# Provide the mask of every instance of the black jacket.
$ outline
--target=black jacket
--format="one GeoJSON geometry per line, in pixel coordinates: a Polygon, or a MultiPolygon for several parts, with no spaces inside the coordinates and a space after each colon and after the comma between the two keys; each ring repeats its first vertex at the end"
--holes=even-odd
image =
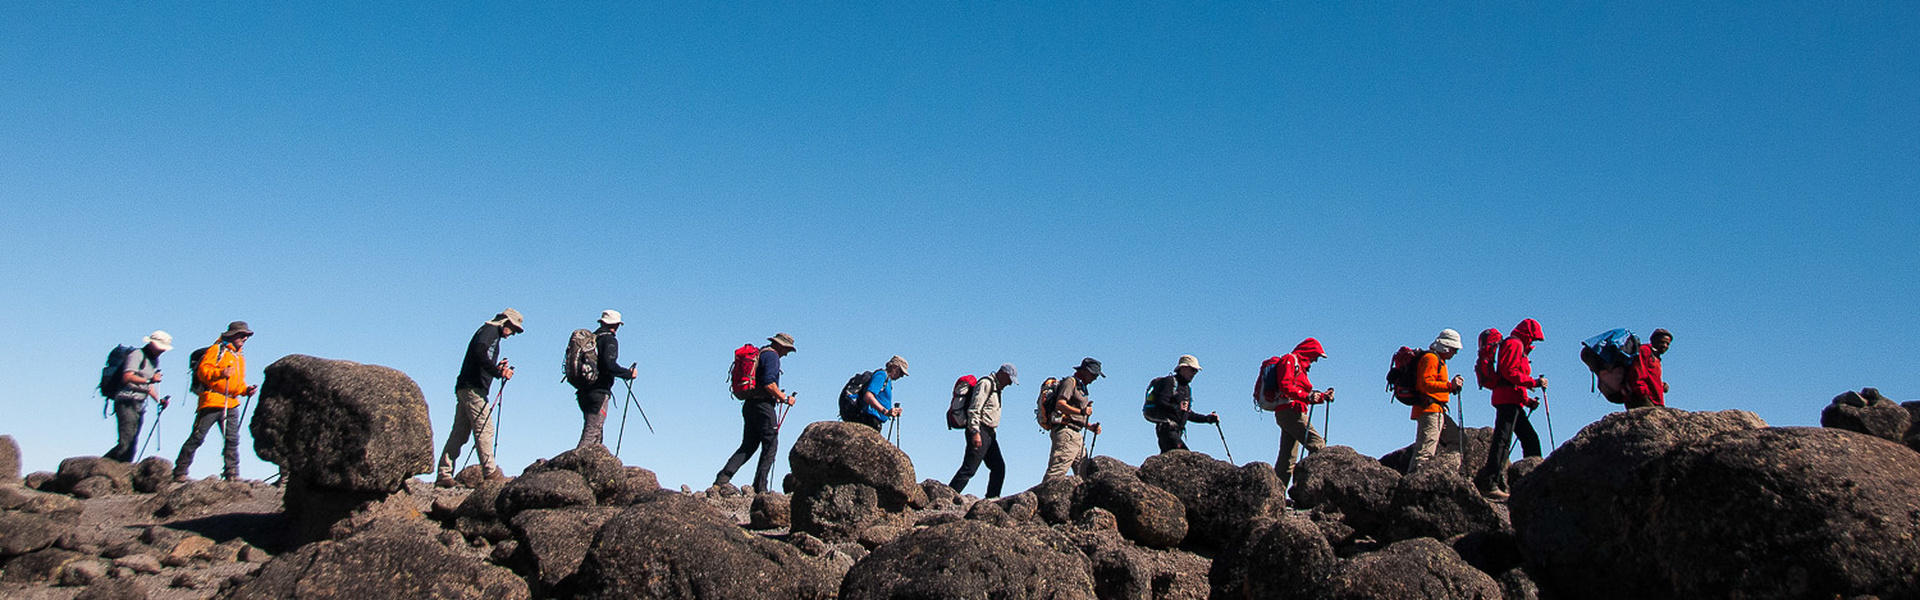
{"type": "Polygon", "coordinates": [[[638,373],[634,370],[620,365],[618,341],[613,328],[603,325],[595,331],[599,363],[598,368],[599,378],[589,390],[611,390],[616,379],[633,379],[638,373]]]}
{"type": "Polygon", "coordinates": [[[483,397],[489,392],[493,380],[503,374],[498,366],[498,345],[501,338],[500,326],[492,323],[487,323],[482,325],[472,338],[467,349],[456,383],[456,389],[477,389],[483,397]]]}
{"type": "Polygon", "coordinates": [[[1142,414],[1149,420],[1157,423],[1164,422],[1183,428],[1188,421],[1207,423],[1217,422],[1217,418],[1190,411],[1191,397],[1190,384],[1178,381],[1178,376],[1170,375],[1153,380],[1149,391],[1154,400],[1153,405],[1144,409],[1142,414]]]}

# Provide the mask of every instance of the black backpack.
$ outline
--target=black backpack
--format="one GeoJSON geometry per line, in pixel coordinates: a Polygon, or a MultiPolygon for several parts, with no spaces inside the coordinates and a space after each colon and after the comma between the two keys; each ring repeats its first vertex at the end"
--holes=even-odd
{"type": "Polygon", "coordinates": [[[190,382],[189,387],[189,392],[195,394],[203,393],[211,390],[200,376],[199,369],[203,359],[213,347],[209,346],[194,350],[189,355],[190,382]]]}
{"type": "Polygon", "coordinates": [[[127,357],[140,349],[123,345],[117,345],[109,354],[103,367],[97,388],[104,398],[112,399],[125,388],[124,372],[126,371],[125,364],[127,357]]]}
{"type": "Polygon", "coordinates": [[[1164,407],[1157,402],[1155,396],[1155,390],[1163,381],[1167,381],[1169,385],[1177,386],[1177,382],[1169,381],[1174,375],[1167,375],[1150,380],[1146,390],[1142,410],[1143,419],[1157,423],[1168,420],[1167,415],[1178,407],[1164,407]]]}
{"type": "Polygon", "coordinates": [[[839,396],[839,410],[840,418],[845,421],[852,421],[860,418],[864,415],[862,395],[873,378],[874,371],[865,371],[850,378],[839,396]]]}

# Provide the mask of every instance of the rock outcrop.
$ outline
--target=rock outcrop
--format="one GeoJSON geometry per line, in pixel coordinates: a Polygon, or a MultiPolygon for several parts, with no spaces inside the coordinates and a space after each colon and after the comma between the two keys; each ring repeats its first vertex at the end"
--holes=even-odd
{"type": "Polygon", "coordinates": [[[1820,426],[1857,432],[1901,443],[1912,425],[1912,418],[1906,408],[1882,396],[1876,388],[1869,387],[1857,392],[1849,391],[1836,396],[1821,413],[1820,426]]]}
{"type": "Polygon", "coordinates": [[[1243,534],[1247,524],[1261,518],[1278,516],[1284,513],[1286,496],[1271,465],[1259,461],[1238,467],[1199,453],[1177,450],[1152,456],[1143,461],[1138,470],[1140,480],[1174,494],[1187,509],[1188,531],[1184,544],[1216,549],[1224,548],[1236,537],[1243,534]]]}
{"type": "Polygon", "coordinates": [[[826,539],[849,539],[868,527],[883,524],[899,524],[906,509],[927,507],[928,500],[924,490],[917,482],[912,464],[906,455],[872,429],[859,424],[839,422],[817,422],[807,426],[790,452],[792,524],[793,531],[807,533],[826,539]]]}
{"type": "Polygon", "coordinates": [[[1478,532],[1504,532],[1511,528],[1493,505],[1480,494],[1473,484],[1448,465],[1432,464],[1403,476],[1392,490],[1386,518],[1385,536],[1387,540],[1404,540],[1423,537],[1445,540],[1455,536],[1478,532]]]}
{"type": "Polygon", "coordinates": [[[1341,563],[1319,528],[1303,514],[1293,513],[1280,518],[1262,519],[1249,524],[1250,530],[1217,556],[1212,564],[1209,577],[1216,598],[1314,598],[1323,596],[1341,563]]]}
{"type": "Polygon", "coordinates": [[[1383,549],[1358,556],[1346,561],[1330,581],[1324,598],[1363,600],[1424,600],[1428,599],[1503,600],[1502,587],[1491,577],[1467,564],[1447,546],[1431,538],[1415,538],[1394,543],[1383,549]]]}
{"type": "Polygon", "coordinates": [[[814,599],[831,597],[836,582],[823,564],[792,546],[748,534],[729,519],[699,501],[677,495],[667,495],[623,509],[600,529],[565,594],[580,598],[779,598],[814,599]]]}
{"type": "Polygon", "coordinates": [[[1294,485],[1289,492],[1298,508],[1341,513],[1348,525],[1362,532],[1372,534],[1383,530],[1392,492],[1401,474],[1345,446],[1330,446],[1295,464],[1294,485]]]}
{"type": "Polygon", "coordinates": [[[275,558],[262,567],[254,578],[226,596],[233,600],[317,597],[374,599],[379,598],[461,598],[479,600],[530,598],[528,584],[506,569],[483,562],[479,557],[463,553],[413,529],[398,528],[366,532],[340,541],[323,541],[306,545],[298,550],[275,558]]]}
{"type": "Polygon", "coordinates": [[[1175,546],[1185,538],[1188,530],[1187,509],[1178,497],[1160,488],[1147,484],[1133,474],[1132,470],[1104,469],[1089,478],[1076,504],[1075,513],[1095,508],[1104,509],[1115,517],[1119,532],[1128,539],[1145,546],[1163,548],[1175,546]]]}
{"type": "Polygon", "coordinates": [[[916,531],[880,548],[853,566],[838,590],[842,600],[873,600],[903,598],[1024,598],[1054,600],[1089,600],[1096,597],[1089,574],[1090,564],[1082,553],[1055,548],[1013,529],[998,527],[971,520],[963,520],[916,531]]]}

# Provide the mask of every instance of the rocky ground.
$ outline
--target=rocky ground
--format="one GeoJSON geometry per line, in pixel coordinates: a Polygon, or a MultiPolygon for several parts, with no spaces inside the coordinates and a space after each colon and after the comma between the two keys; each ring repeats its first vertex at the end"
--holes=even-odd
{"type": "Polygon", "coordinates": [[[1441,459],[1406,474],[1404,451],[1376,459],[1336,446],[1303,460],[1288,490],[1265,463],[1234,465],[1182,450],[1130,465],[1105,456],[1082,462],[1074,475],[993,502],[960,496],[935,480],[918,481],[909,459],[868,428],[840,423],[809,424],[788,454],[792,468],[781,493],[661,489],[653,475],[594,446],[538,461],[510,481],[462,472],[460,489],[435,489],[412,477],[430,466],[424,405],[411,381],[392,369],[295,356],[269,366],[254,430],[255,451],[287,468],[285,487],[207,480],[172,486],[161,458],[132,466],[85,456],[63,461],[58,472],[19,477],[12,440],[0,436],[0,596],[12,598],[1004,598],[1694,598],[1920,597],[1920,451],[1920,403],[1895,404],[1870,389],[1837,396],[1822,414],[1823,428],[1772,428],[1745,411],[1696,413],[1660,408],[1616,413],[1590,425],[1547,458],[1514,463],[1509,504],[1483,500],[1465,475],[1484,459],[1490,430],[1448,430],[1441,459]]]}

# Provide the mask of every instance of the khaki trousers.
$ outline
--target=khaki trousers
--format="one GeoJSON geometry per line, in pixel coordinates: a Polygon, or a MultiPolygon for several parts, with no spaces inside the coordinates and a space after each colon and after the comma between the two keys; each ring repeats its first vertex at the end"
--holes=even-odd
{"type": "Polygon", "coordinates": [[[1052,431],[1050,435],[1052,445],[1047,468],[1043,481],[1070,474],[1073,467],[1083,455],[1083,433],[1070,427],[1063,426],[1052,431]]]}
{"type": "Polygon", "coordinates": [[[437,464],[437,476],[450,478],[455,475],[453,469],[467,440],[471,437],[476,444],[476,451],[481,469],[490,478],[497,467],[493,453],[494,425],[491,421],[491,407],[486,397],[478,389],[456,389],[457,403],[452,429],[437,464]]]}
{"type": "Polygon", "coordinates": [[[1416,438],[1413,448],[1412,456],[1408,464],[1407,473],[1411,474],[1419,469],[1422,464],[1434,458],[1437,452],[1445,421],[1446,413],[1442,412],[1423,413],[1416,421],[1417,425],[1416,438]]]}
{"type": "Polygon", "coordinates": [[[1282,408],[1275,413],[1276,424],[1281,428],[1281,439],[1279,455],[1275,470],[1281,481],[1283,487],[1290,485],[1297,452],[1300,445],[1304,444],[1309,454],[1316,453],[1325,447],[1325,442],[1318,432],[1312,428],[1306,412],[1296,412],[1282,408]]]}

